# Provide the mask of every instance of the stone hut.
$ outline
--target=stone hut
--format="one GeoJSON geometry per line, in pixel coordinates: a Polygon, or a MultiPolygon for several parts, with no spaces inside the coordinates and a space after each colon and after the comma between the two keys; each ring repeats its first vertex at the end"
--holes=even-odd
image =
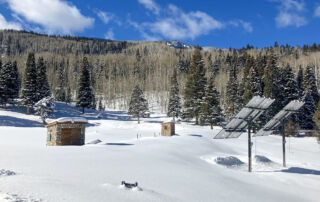
{"type": "Polygon", "coordinates": [[[60,118],[46,125],[47,131],[47,144],[48,146],[69,145],[84,145],[85,141],[85,127],[88,122],[85,118],[70,117],[66,117],[64,118],[60,118]]]}
{"type": "Polygon", "coordinates": [[[175,134],[175,124],[172,122],[164,122],[163,124],[162,122],[161,136],[171,136],[175,134]]]}

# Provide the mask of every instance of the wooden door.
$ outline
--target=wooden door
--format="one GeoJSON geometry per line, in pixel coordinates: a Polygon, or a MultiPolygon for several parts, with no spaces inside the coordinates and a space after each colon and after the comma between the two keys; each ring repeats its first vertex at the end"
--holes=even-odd
{"type": "Polygon", "coordinates": [[[81,143],[81,128],[62,128],[61,144],[64,145],[80,145],[81,143]]]}

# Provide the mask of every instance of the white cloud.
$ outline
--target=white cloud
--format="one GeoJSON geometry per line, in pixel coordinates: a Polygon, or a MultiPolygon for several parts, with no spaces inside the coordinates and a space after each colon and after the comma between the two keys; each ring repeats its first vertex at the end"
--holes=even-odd
{"type": "Polygon", "coordinates": [[[108,24],[114,17],[115,16],[111,13],[106,12],[98,10],[97,12],[96,12],[99,18],[106,24],[108,24]]]}
{"type": "Polygon", "coordinates": [[[37,24],[44,28],[44,31],[48,33],[55,33],[70,34],[74,32],[80,32],[87,28],[91,27],[94,23],[94,19],[83,15],[81,13],[77,7],[65,1],[61,0],[6,0],[9,5],[9,7],[13,12],[15,14],[24,18],[28,22],[37,24]]]}
{"type": "Polygon", "coordinates": [[[159,14],[160,10],[160,6],[158,5],[157,4],[154,0],[138,0],[139,3],[143,5],[144,5],[144,7],[148,9],[149,10],[150,10],[156,14],[159,14]]]}
{"type": "Polygon", "coordinates": [[[114,40],[115,39],[113,30],[112,29],[111,27],[104,36],[106,40],[107,39],[114,40]]]}
{"type": "Polygon", "coordinates": [[[115,14],[109,12],[105,12],[100,10],[96,10],[95,12],[104,24],[107,24],[112,21],[116,23],[117,25],[121,26],[122,24],[120,20],[119,20],[115,14]]]}
{"type": "Polygon", "coordinates": [[[193,40],[199,36],[206,35],[215,30],[223,29],[229,26],[238,27],[242,28],[247,32],[252,32],[253,30],[251,23],[241,20],[231,21],[234,23],[220,21],[214,18],[210,15],[204,12],[200,11],[194,11],[186,12],[180,8],[170,3],[167,7],[162,7],[158,6],[155,0],[138,0],[138,2],[144,5],[148,10],[152,10],[156,20],[139,23],[132,21],[129,16],[128,20],[128,24],[132,26],[139,31],[142,37],[146,40],[160,40],[164,39],[173,40],[192,39],[193,40]]]}
{"type": "Polygon", "coordinates": [[[253,32],[253,28],[250,22],[248,22],[241,20],[232,20],[234,21],[230,21],[229,24],[236,27],[242,27],[245,31],[249,33],[253,32]]]}
{"type": "Polygon", "coordinates": [[[274,2],[280,3],[278,15],[275,18],[275,20],[277,27],[281,28],[289,26],[293,26],[300,27],[307,24],[307,20],[303,15],[302,17],[302,12],[306,10],[304,1],[302,0],[301,1],[297,0],[271,0],[274,2]]]}
{"type": "Polygon", "coordinates": [[[161,18],[159,17],[156,21],[152,22],[146,22],[139,24],[132,22],[130,24],[140,31],[143,37],[148,40],[158,40],[162,38],[171,39],[194,39],[199,36],[208,34],[210,31],[223,28],[224,24],[205,13],[200,11],[195,11],[187,13],[182,10],[174,5],[169,5],[168,9],[164,11],[167,15],[161,18]]]}
{"type": "Polygon", "coordinates": [[[306,24],[307,24],[307,20],[303,17],[298,15],[299,14],[284,12],[280,12],[277,16],[275,20],[276,20],[277,26],[278,27],[280,28],[289,26],[294,25],[292,26],[300,27],[306,24]]]}
{"type": "Polygon", "coordinates": [[[0,14],[0,29],[8,29],[21,30],[22,28],[21,24],[14,22],[8,22],[2,14],[0,14]]]}
{"type": "Polygon", "coordinates": [[[315,8],[314,15],[316,17],[320,17],[320,5],[319,5],[315,8]]]}

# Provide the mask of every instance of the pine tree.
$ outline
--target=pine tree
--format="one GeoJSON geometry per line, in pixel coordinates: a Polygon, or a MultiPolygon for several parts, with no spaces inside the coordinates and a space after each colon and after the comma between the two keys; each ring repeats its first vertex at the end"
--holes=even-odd
{"type": "Polygon", "coordinates": [[[314,122],[317,130],[318,139],[318,143],[320,143],[320,134],[319,136],[320,132],[320,100],[317,105],[317,108],[314,114],[313,119],[314,122]]]}
{"type": "Polygon", "coordinates": [[[60,86],[56,88],[55,97],[56,100],[62,102],[66,102],[66,95],[67,97],[65,90],[62,86],[60,86]]]}
{"type": "Polygon", "coordinates": [[[144,117],[143,116],[148,110],[148,105],[147,101],[144,97],[144,93],[143,92],[138,85],[133,89],[133,91],[131,97],[131,101],[130,99],[128,114],[138,118],[138,125],[140,122],[140,117],[144,117]]]}
{"type": "Polygon", "coordinates": [[[173,73],[173,75],[171,79],[171,87],[169,96],[168,113],[167,112],[168,117],[173,117],[173,121],[174,120],[180,116],[181,112],[181,106],[179,94],[179,87],[177,79],[177,70],[175,69],[173,73]]]}
{"type": "Polygon", "coordinates": [[[19,93],[21,86],[21,81],[18,70],[17,66],[17,62],[15,60],[12,65],[11,76],[10,75],[9,86],[10,90],[11,88],[11,92],[10,99],[12,100],[19,97],[19,93]]]}
{"type": "Polygon", "coordinates": [[[315,125],[314,120],[313,122],[313,117],[316,110],[316,105],[310,92],[306,92],[308,93],[304,96],[303,100],[305,103],[303,107],[299,110],[299,114],[300,126],[302,129],[306,129],[310,130],[314,129],[315,125]]]}
{"type": "Polygon", "coordinates": [[[252,56],[248,55],[246,59],[245,67],[243,71],[244,71],[244,77],[242,77],[246,80],[249,78],[250,70],[254,65],[254,58],[252,56]]]}
{"type": "Polygon", "coordinates": [[[284,91],[281,93],[283,94],[285,99],[283,104],[284,106],[290,102],[290,101],[299,99],[299,87],[293,71],[291,67],[290,67],[288,63],[286,67],[284,70],[284,91]]]}
{"type": "Polygon", "coordinates": [[[8,61],[0,70],[0,103],[2,103],[5,108],[7,103],[13,103],[13,99],[17,98],[19,94],[20,84],[20,82],[17,69],[16,64],[12,65],[12,63],[8,61]]]}
{"type": "Polygon", "coordinates": [[[6,63],[5,66],[4,64],[0,70],[0,103],[5,107],[8,102],[9,98],[9,96],[11,93],[9,86],[10,72],[12,68],[12,67],[11,63],[6,63]]]}
{"type": "Polygon", "coordinates": [[[304,75],[303,74],[303,70],[301,66],[300,65],[298,72],[297,77],[296,79],[299,90],[299,96],[302,96],[303,90],[303,79],[304,75]]]}
{"type": "Polygon", "coordinates": [[[46,72],[46,67],[44,61],[42,57],[39,57],[37,64],[37,99],[40,100],[43,98],[50,96],[51,96],[51,91],[48,82],[46,72]]]}
{"type": "Polygon", "coordinates": [[[277,60],[273,53],[271,52],[267,59],[267,64],[265,68],[264,75],[263,83],[264,85],[264,96],[268,98],[275,98],[275,89],[277,88],[278,76],[279,78],[278,71],[277,60]]]}
{"type": "Polygon", "coordinates": [[[85,111],[85,108],[90,108],[95,104],[94,101],[94,95],[93,90],[91,86],[90,77],[88,67],[89,69],[89,64],[87,59],[85,56],[83,59],[82,66],[80,74],[79,82],[78,87],[79,85],[77,97],[77,102],[76,104],[77,106],[82,108],[82,113],[86,112],[85,111]]]}
{"type": "Polygon", "coordinates": [[[283,70],[281,70],[277,64],[277,60],[274,54],[271,51],[271,53],[268,57],[267,61],[267,65],[264,72],[264,77],[263,81],[264,85],[264,96],[268,98],[272,98],[275,99],[274,103],[272,104],[270,109],[266,115],[266,119],[270,119],[272,117],[280,110],[285,106],[285,98],[283,93],[285,88],[285,82],[283,70]]]}
{"type": "Polygon", "coordinates": [[[314,101],[316,103],[320,102],[319,101],[319,95],[316,83],[315,73],[314,72],[314,68],[309,66],[308,66],[305,71],[305,73],[303,81],[303,85],[304,95],[306,95],[309,91],[314,101]]]}
{"type": "MultiPolygon", "coordinates": [[[[283,81],[283,85],[284,89],[281,93],[282,102],[281,105],[283,107],[293,100],[298,100],[300,97],[300,90],[296,79],[293,71],[291,67],[290,67],[288,63],[286,67],[283,71],[283,77],[282,75],[283,81]]],[[[297,124],[298,121],[299,123],[299,119],[297,114],[294,114],[290,116],[290,120],[294,122],[291,124],[297,124]]]]}
{"type": "Polygon", "coordinates": [[[26,67],[23,81],[22,96],[22,104],[26,106],[27,106],[27,114],[29,114],[29,108],[32,107],[37,100],[37,72],[36,68],[35,59],[34,53],[29,53],[26,65],[26,67]]]}
{"type": "Polygon", "coordinates": [[[220,106],[220,95],[215,86],[213,78],[210,78],[206,87],[206,93],[203,99],[203,103],[202,104],[200,120],[202,124],[205,123],[209,123],[211,128],[212,129],[213,129],[213,125],[218,125],[224,120],[223,118],[223,114],[222,110],[220,106]]]}
{"type": "Polygon", "coordinates": [[[233,118],[240,109],[241,107],[241,98],[239,94],[239,86],[237,76],[236,68],[233,66],[229,73],[229,79],[227,83],[226,90],[227,88],[226,95],[225,106],[224,106],[226,114],[227,119],[230,120],[233,118]]]}
{"type": "MultiPolygon", "coordinates": [[[[254,63],[255,62],[250,62],[250,66],[249,74],[246,80],[245,84],[245,88],[243,96],[243,100],[244,104],[248,103],[254,95],[255,96],[261,96],[262,94],[262,83],[257,67],[254,63]]],[[[252,61],[254,60],[252,59],[251,59],[252,61]]]]}
{"type": "Polygon", "coordinates": [[[52,117],[53,117],[54,109],[55,106],[53,97],[45,97],[40,100],[34,105],[34,109],[36,112],[36,114],[40,115],[41,118],[44,124],[46,124],[46,119],[52,117]]]}
{"type": "Polygon", "coordinates": [[[192,58],[190,67],[187,78],[184,95],[184,104],[185,112],[184,116],[189,119],[194,118],[196,119],[196,124],[199,124],[199,114],[201,110],[201,105],[202,99],[205,94],[205,86],[207,81],[206,80],[205,74],[204,63],[201,54],[201,50],[199,46],[197,46],[194,51],[192,58]]]}
{"type": "Polygon", "coordinates": [[[66,98],[67,94],[66,96],[65,85],[66,87],[65,81],[64,66],[64,62],[60,62],[62,63],[60,64],[58,73],[57,78],[59,82],[59,83],[55,90],[55,97],[56,101],[66,102],[66,98]]]}
{"type": "Polygon", "coordinates": [[[264,82],[263,84],[264,71],[267,64],[266,56],[261,56],[261,55],[257,57],[256,62],[257,69],[259,77],[261,81],[261,85],[262,95],[264,94],[264,82]]]}

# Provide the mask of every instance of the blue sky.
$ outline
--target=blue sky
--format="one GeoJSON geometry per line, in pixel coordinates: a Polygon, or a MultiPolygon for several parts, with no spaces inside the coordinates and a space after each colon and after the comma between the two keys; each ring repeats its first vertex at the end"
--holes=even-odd
{"type": "Polygon", "coordinates": [[[21,0],[0,0],[0,29],[7,29],[30,30],[41,33],[82,36],[120,40],[179,40],[187,43],[226,48],[230,47],[239,48],[250,44],[260,48],[273,45],[276,40],[280,44],[300,45],[305,44],[319,43],[320,27],[320,0],[196,0],[108,0],[21,0]]]}

